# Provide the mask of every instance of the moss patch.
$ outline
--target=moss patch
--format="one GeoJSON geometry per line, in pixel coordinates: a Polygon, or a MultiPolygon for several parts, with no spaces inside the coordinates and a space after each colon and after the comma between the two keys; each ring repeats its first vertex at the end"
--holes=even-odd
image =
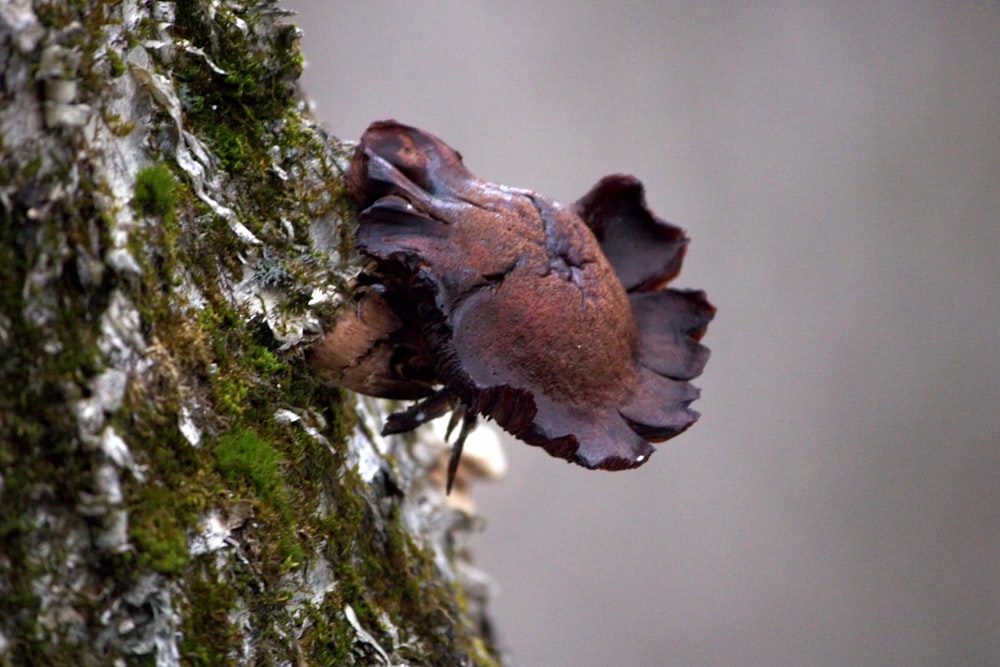
{"type": "Polygon", "coordinates": [[[218,582],[218,575],[205,559],[200,562],[195,571],[188,578],[186,593],[188,613],[184,621],[184,633],[179,646],[183,664],[200,667],[221,667],[238,664],[236,658],[239,642],[236,629],[230,621],[229,613],[236,607],[238,597],[235,582],[218,582]]]}
{"type": "Polygon", "coordinates": [[[231,486],[242,486],[249,484],[260,498],[274,505],[279,512],[287,512],[289,499],[281,469],[281,457],[274,447],[250,431],[233,431],[222,436],[216,447],[217,466],[223,477],[231,486]]]}
{"type": "Polygon", "coordinates": [[[186,535],[186,529],[193,524],[195,518],[191,512],[177,512],[176,507],[177,501],[172,492],[157,485],[151,485],[142,489],[132,507],[132,520],[130,526],[130,535],[136,547],[136,565],[141,569],[150,568],[168,576],[180,574],[189,562],[186,535]]]}
{"type": "Polygon", "coordinates": [[[173,215],[177,202],[177,188],[175,179],[169,168],[162,164],[157,164],[141,169],[137,176],[133,203],[140,215],[152,215],[164,217],[173,215]]]}

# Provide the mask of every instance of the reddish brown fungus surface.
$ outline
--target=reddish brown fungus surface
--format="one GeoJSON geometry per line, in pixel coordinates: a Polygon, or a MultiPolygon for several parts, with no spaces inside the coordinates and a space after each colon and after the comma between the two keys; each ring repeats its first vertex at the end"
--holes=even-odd
{"type": "Polygon", "coordinates": [[[645,204],[642,184],[632,176],[608,175],[573,206],[562,206],[537,193],[478,180],[466,169],[459,154],[436,137],[393,121],[372,123],[361,139],[348,173],[348,187],[360,206],[357,249],[372,261],[357,279],[356,300],[312,351],[314,363],[333,380],[358,392],[393,398],[423,399],[408,410],[390,417],[385,432],[409,430],[452,409],[466,420],[452,457],[452,475],[465,433],[477,414],[487,416],[521,440],[585,467],[614,470],[639,466],[655,451],[651,444],[684,432],[699,416],[689,406],[699,393],[688,381],[702,373],[709,351],[699,342],[715,312],[702,292],[664,288],[680,269],[687,243],[683,231],[655,217],[645,204]]]}

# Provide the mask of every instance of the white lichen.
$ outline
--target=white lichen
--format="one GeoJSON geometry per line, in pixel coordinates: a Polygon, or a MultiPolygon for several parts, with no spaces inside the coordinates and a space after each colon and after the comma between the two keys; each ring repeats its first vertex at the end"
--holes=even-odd
{"type": "Polygon", "coordinates": [[[352,606],[348,604],[344,608],[344,615],[361,641],[371,647],[377,654],[383,665],[389,666],[392,664],[387,653],[370,633],[369,633],[362,627],[352,606]]]}
{"type": "Polygon", "coordinates": [[[191,537],[188,544],[188,551],[191,556],[196,556],[211,553],[224,548],[230,535],[230,530],[217,511],[212,509],[202,520],[200,530],[191,537]]]}
{"type": "Polygon", "coordinates": [[[200,446],[202,438],[202,431],[192,417],[191,411],[187,405],[181,405],[178,417],[178,427],[180,432],[190,445],[196,447],[200,446]]]}

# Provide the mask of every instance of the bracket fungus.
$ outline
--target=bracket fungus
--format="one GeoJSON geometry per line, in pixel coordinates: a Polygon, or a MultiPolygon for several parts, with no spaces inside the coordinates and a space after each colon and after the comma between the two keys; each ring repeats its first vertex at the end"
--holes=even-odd
{"type": "Polygon", "coordinates": [[[702,373],[710,352],[699,342],[715,312],[703,292],[665,288],[680,270],[688,240],[682,230],[659,219],[645,206],[643,185],[632,176],[609,175],[572,206],[562,206],[535,192],[481,181],[467,170],[459,153],[431,134],[393,121],[374,122],[362,137],[347,174],[348,186],[360,209],[356,248],[370,261],[356,280],[354,308],[345,307],[330,331],[310,350],[313,363],[327,378],[358,392],[395,399],[419,399],[411,408],[388,417],[384,434],[403,432],[453,410],[451,428],[463,421],[449,464],[449,489],[465,437],[479,414],[491,418],[518,439],[586,468],[616,470],[641,466],[654,450],[652,444],[680,434],[699,417],[689,406],[699,393],[688,381],[702,373]]]}

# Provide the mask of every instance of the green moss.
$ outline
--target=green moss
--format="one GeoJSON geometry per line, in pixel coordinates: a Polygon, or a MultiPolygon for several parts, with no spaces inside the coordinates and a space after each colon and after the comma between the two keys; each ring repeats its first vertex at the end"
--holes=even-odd
{"type": "MultiPolygon", "coordinates": [[[[177,3],[176,35],[208,48],[208,55],[225,73],[220,73],[207,66],[203,58],[183,54],[175,75],[182,84],[179,89],[186,125],[206,140],[224,170],[247,180],[252,186],[245,189],[238,211],[241,221],[255,234],[267,236],[269,218],[277,211],[283,211],[287,217],[304,204],[301,194],[290,190],[274,168],[275,160],[288,163],[285,170],[294,164],[304,146],[291,128],[297,128],[300,102],[295,84],[302,68],[302,58],[297,41],[297,29],[291,25],[276,25],[258,34],[266,38],[248,45],[247,30],[253,33],[261,15],[233,6],[213,7],[211,19],[206,3],[191,1],[177,3]]],[[[287,243],[282,234],[268,238],[271,243],[287,243]]]]}
{"type": "Polygon", "coordinates": [[[250,486],[258,497],[272,504],[281,512],[287,511],[289,499],[281,468],[281,456],[273,446],[250,431],[233,431],[222,436],[216,446],[217,467],[225,480],[230,484],[236,486],[250,486]]]}
{"type": "Polygon", "coordinates": [[[113,78],[116,78],[122,75],[127,71],[127,67],[122,57],[114,50],[109,48],[106,53],[110,66],[110,73],[113,78]]]}
{"type": "Polygon", "coordinates": [[[263,346],[257,346],[252,351],[252,355],[246,359],[247,363],[258,373],[262,376],[272,376],[283,372],[287,367],[285,363],[277,357],[273,351],[263,346]]]}
{"type": "Polygon", "coordinates": [[[250,387],[238,377],[219,377],[212,386],[217,408],[225,414],[236,417],[241,417],[246,407],[246,399],[250,391],[250,387]]]}
{"type": "Polygon", "coordinates": [[[309,659],[309,664],[322,665],[347,665],[358,664],[353,655],[355,633],[352,627],[343,620],[343,607],[339,597],[331,594],[322,606],[309,614],[310,625],[303,634],[301,641],[304,653],[309,659]]]}
{"type": "Polygon", "coordinates": [[[169,576],[178,574],[186,567],[189,558],[186,541],[186,529],[194,526],[194,517],[188,514],[189,522],[183,521],[183,514],[179,517],[176,506],[177,500],[173,491],[152,484],[139,491],[130,519],[130,537],[135,542],[137,557],[137,564],[140,569],[150,568],[169,576]]]}
{"type": "Polygon", "coordinates": [[[229,613],[237,605],[237,587],[226,581],[219,582],[217,574],[206,559],[202,559],[197,569],[187,579],[183,632],[179,647],[183,665],[221,667],[237,664],[235,647],[239,645],[236,630],[230,621],[229,613]]]}
{"type": "Polygon", "coordinates": [[[251,143],[252,137],[248,137],[245,133],[224,123],[218,123],[213,128],[212,137],[216,155],[219,157],[222,168],[231,171],[239,171],[249,166],[254,157],[251,143]]]}
{"type": "Polygon", "coordinates": [[[142,215],[154,215],[163,218],[173,215],[177,205],[176,182],[171,171],[166,165],[156,164],[144,168],[137,174],[133,204],[138,212],[142,215]]]}

